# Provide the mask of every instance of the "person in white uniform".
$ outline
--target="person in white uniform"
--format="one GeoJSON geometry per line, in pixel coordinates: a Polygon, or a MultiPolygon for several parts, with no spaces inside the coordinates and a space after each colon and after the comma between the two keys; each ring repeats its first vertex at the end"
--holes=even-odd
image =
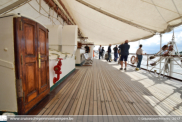
{"type": "MultiPolygon", "coordinates": [[[[136,52],[136,53],[138,60],[136,70],[139,70],[140,68],[143,56],[143,52],[142,45],[139,45],[139,47],[136,52]]],[[[146,53],[145,52],[145,54],[146,54],[146,53]]]]}

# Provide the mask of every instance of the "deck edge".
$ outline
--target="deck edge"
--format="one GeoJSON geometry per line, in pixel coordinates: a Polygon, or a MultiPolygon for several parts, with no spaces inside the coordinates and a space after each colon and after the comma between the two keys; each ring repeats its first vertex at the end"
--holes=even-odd
{"type": "Polygon", "coordinates": [[[71,71],[61,79],[52,86],[50,88],[50,93],[52,91],[63,81],[75,71],[75,68],[71,71]]]}

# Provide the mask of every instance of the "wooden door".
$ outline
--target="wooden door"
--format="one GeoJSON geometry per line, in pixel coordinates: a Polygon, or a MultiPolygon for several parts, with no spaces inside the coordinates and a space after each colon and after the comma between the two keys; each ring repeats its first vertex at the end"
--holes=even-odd
{"type": "Polygon", "coordinates": [[[17,27],[18,31],[18,35],[21,35],[19,39],[18,38],[19,45],[18,50],[20,47],[20,56],[17,58],[20,58],[19,62],[21,71],[21,75],[23,91],[22,101],[17,103],[21,103],[22,104],[18,104],[20,114],[24,114],[26,113],[41,100],[48,94],[50,89],[49,86],[49,72],[48,51],[48,40],[47,36],[48,32],[45,28],[41,26],[41,33],[40,30],[40,25],[34,21],[26,18],[21,17],[23,18],[17,18],[20,19],[16,22],[21,24],[17,24],[15,24],[21,27],[17,27]],[[21,20],[21,23],[18,21],[21,20]]]}
{"type": "Polygon", "coordinates": [[[37,31],[38,39],[37,37],[38,41],[38,52],[39,62],[40,60],[39,65],[39,92],[41,93],[48,89],[49,89],[49,61],[48,54],[49,56],[48,47],[48,33],[46,28],[41,25],[37,23],[37,31]]]}

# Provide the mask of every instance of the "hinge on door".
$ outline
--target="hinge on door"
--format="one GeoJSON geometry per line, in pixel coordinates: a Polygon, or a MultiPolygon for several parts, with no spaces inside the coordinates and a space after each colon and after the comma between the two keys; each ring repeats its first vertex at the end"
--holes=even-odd
{"type": "Polygon", "coordinates": [[[23,65],[23,55],[21,53],[21,65],[23,65]]]}
{"type": "Polygon", "coordinates": [[[20,30],[22,30],[22,21],[20,19],[20,30]]]}
{"type": "Polygon", "coordinates": [[[17,82],[16,81],[17,87],[17,92],[18,98],[23,97],[23,92],[22,83],[22,79],[18,79],[16,80],[17,82]]]}

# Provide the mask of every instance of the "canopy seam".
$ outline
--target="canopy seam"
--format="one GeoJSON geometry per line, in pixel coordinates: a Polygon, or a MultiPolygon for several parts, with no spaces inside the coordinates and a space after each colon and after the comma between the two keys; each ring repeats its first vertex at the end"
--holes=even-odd
{"type": "Polygon", "coordinates": [[[158,12],[165,22],[168,24],[167,22],[162,15],[154,3],[153,0],[151,0],[155,7],[158,12]]]}
{"type": "Polygon", "coordinates": [[[172,0],[173,3],[181,19],[182,22],[181,14],[180,14],[176,5],[174,1],[172,0]]]}
{"type": "Polygon", "coordinates": [[[119,17],[110,13],[100,9],[100,8],[95,7],[95,6],[88,3],[82,0],[75,0],[78,2],[92,9],[105,15],[117,20],[127,24],[135,27],[149,32],[153,34],[154,34],[158,31],[154,30],[151,29],[140,25],[129,21],[119,17]]]}

